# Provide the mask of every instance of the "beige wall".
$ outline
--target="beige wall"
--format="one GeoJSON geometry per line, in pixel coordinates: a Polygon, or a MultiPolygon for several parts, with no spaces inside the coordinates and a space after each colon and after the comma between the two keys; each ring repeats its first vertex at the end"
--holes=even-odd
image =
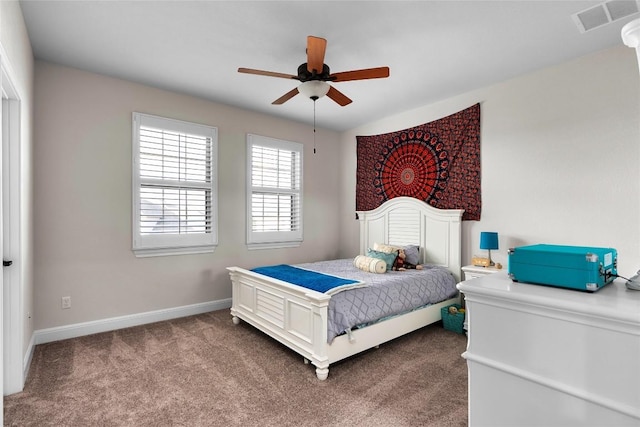
{"type": "Polygon", "coordinates": [[[12,79],[20,99],[20,164],[11,167],[18,167],[20,171],[20,233],[20,254],[10,254],[14,261],[14,268],[18,268],[20,272],[20,298],[22,305],[20,309],[23,320],[23,355],[27,352],[34,328],[33,321],[34,310],[33,305],[34,280],[33,275],[33,206],[32,155],[33,103],[33,72],[34,62],[31,48],[19,3],[15,1],[0,1],[0,44],[7,57],[3,59],[10,68],[12,79]]]}
{"type": "Polygon", "coordinates": [[[356,135],[369,135],[404,129],[443,117],[479,102],[481,107],[482,215],[480,221],[463,222],[463,262],[468,263],[474,254],[484,254],[478,248],[480,231],[498,231],[500,236],[500,251],[492,251],[493,259],[506,265],[508,248],[519,245],[541,243],[615,247],[619,253],[619,270],[622,275],[633,275],[640,266],[640,152],[638,68],[634,50],[620,46],[473,92],[468,93],[357,128],[342,135],[341,200],[341,255],[350,255],[358,251],[358,227],[353,219],[355,206],[356,135]]]}
{"type": "Polygon", "coordinates": [[[318,152],[313,155],[313,131],[311,127],[125,81],[37,61],[35,74],[36,114],[35,175],[36,329],[40,329],[231,298],[231,285],[225,267],[235,265],[248,268],[268,263],[297,262],[337,257],[339,177],[329,168],[339,156],[339,134],[319,129],[316,135],[318,152]],[[219,246],[213,254],[136,258],[131,250],[132,209],[131,164],[131,115],[135,111],[215,126],[219,136],[219,246]],[[304,242],[300,248],[290,249],[248,251],[245,244],[245,173],[246,132],[303,143],[305,147],[304,168],[304,242]],[[61,296],[72,296],[72,309],[61,310],[61,296]]]}
{"type": "Polygon", "coordinates": [[[638,73],[634,50],[621,46],[375,122],[341,134],[318,130],[319,154],[312,155],[313,134],[310,127],[197,99],[47,63],[36,62],[35,244],[36,252],[36,329],[52,327],[231,297],[226,265],[252,266],[278,262],[294,262],[353,256],[358,252],[358,224],[354,217],[355,195],[355,136],[393,131],[434,120],[480,102],[482,110],[481,128],[483,219],[463,223],[463,261],[468,262],[478,251],[479,231],[499,231],[501,250],[494,252],[494,259],[507,265],[507,247],[537,243],[550,243],[617,247],[621,275],[634,274],[640,263],[640,147],[638,73]],[[219,128],[220,186],[220,246],[214,254],[138,259],[131,253],[131,111],[138,111],[213,125],[219,128]],[[305,143],[305,243],[298,249],[247,252],[244,242],[245,136],[248,132],[305,143]],[[72,309],[60,310],[60,296],[72,296],[72,309]],[[339,165],[339,174],[332,173],[332,165],[339,165]]]}

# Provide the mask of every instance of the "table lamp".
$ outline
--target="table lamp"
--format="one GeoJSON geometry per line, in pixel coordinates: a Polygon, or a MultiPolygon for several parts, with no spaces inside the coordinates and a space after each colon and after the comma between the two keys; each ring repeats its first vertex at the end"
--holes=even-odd
{"type": "Polygon", "coordinates": [[[492,249],[496,250],[499,249],[498,238],[498,232],[480,232],[480,249],[484,249],[488,250],[489,266],[494,266],[495,265],[491,259],[491,251],[492,249]]]}

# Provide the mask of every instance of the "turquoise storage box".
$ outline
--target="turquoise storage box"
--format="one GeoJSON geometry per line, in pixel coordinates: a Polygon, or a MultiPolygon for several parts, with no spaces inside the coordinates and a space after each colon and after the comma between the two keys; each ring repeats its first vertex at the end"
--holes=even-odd
{"type": "Polygon", "coordinates": [[[617,276],[617,249],[607,248],[538,244],[509,249],[508,256],[509,262],[508,271],[509,275],[514,282],[524,282],[593,292],[598,290],[614,280],[617,276]]]}

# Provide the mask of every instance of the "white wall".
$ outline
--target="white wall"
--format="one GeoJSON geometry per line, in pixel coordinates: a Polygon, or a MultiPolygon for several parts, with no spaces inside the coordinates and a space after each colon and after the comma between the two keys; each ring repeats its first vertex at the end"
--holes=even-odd
{"type": "Polygon", "coordinates": [[[15,1],[0,1],[0,42],[11,70],[13,82],[20,97],[20,164],[11,167],[18,167],[20,171],[20,243],[20,254],[10,254],[14,259],[14,267],[20,270],[20,292],[23,338],[23,355],[27,353],[33,332],[33,290],[34,286],[33,269],[33,205],[32,156],[33,144],[32,140],[33,118],[33,70],[34,64],[33,55],[19,3],[15,1]]]}
{"type": "Polygon", "coordinates": [[[208,102],[200,99],[43,62],[37,61],[35,71],[35,184],[36,330],[230,298],[231,286],[226,267],[236,265],[248,268],[269,263],[298,262],[337,257],[339,177],[327,169],[339,157],[338,133],[317,129],[317,154],[313,155],[313,129],[308,126],[208,102]],[[132,215],[131,210],[131,115],[135,111],[216,126],[219,137],[219,246],[213,254],[144,258],[136,258],[131,250],[132,215]],[[304,168],[304,242],[300,248],[290,249],[248,251],[245,244],[245,172],[246,132],[303,143],[305,147],[304,168]],[[72,309],[61,310],[61,296],[72,296],[72,309]]]}
{"type": "Polygon", "coordinates": [[[407,128],[438,119],[480,102],[481,118],[482,216],[480,221],[464,221],[463,226],[463,263],[469,263],[472,255],[487,255],[478,249],[480,231],[498,231],[500,238],[500,250],[492,252],[494,260],[507,265],[507,248],[520,245],[542,243],[613,247],[619,251],[619,274],[633,275],[640,266],[640,182],[639,73],[634,50],[625,47],[621,46],[603,51],[492,86],[365,125],[342,135],[341,198],[341,256],[354,255],[358,250],[358,225],[355,219],[356,136],[378,134],[407,128]]]}

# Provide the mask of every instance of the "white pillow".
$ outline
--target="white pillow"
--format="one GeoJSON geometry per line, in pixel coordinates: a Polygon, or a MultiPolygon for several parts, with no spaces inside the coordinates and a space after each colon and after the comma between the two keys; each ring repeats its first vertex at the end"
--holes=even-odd
{"type": "Polygon", "coordinates": [[[389,253],[399,252],[397,251],[402,248],[399,247],[385,244],[378,243],[374,243],[373,247],[372,249],[379,252],[389,253]]]}
{"type": "Polygon", "coordinates": [[[384,260],[370,257],[362,255],[357,255],[354,260],[354,266],[364,271],[379,274],[387,272],[387,264],[384,260]]]}

